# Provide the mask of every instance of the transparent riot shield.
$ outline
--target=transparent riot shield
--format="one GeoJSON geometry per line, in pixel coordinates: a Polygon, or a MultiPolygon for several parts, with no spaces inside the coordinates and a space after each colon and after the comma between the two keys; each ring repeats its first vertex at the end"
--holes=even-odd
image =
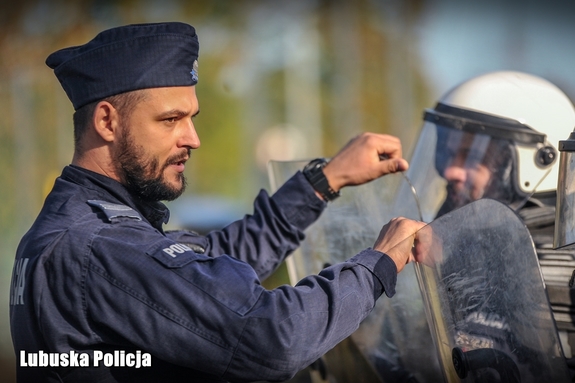
{"type": "Polygon", "coordinates": [[[415,267],[421,283],[428,318],[448,382],[569,382],[570,378],[557,335],[531,236],[519,217],[507,206],[493,200],[482,199],[446,214],[420,230],[418,246],[427,256],[415,267]]]}
{"type": "MultiPolygon", "coordinates": [[[[376,307],[354,334],[324,357],[327,368],[337,383],[352,382],[440,382],[444,380],[436,349],[427,323],[423,300],[413,264],[408,264],[398,276],[395,296],[391,299],[383,298],[378,301],[376,307]]],[[[327,265],[344,261],[368,247],[372,247],[383,225],[396,215],[419,220],[424,207],[420,206],[409,183],[402,174],[392,174],[360,186],[345,188],[338,199],[330,203],[320,218],[306,232],[306,238],[302,245],[287,261],[288,271],[293,284],[309,274],[316,274],[327,265]]],[[[274,191],[297,171],[302,169],[308,161],[280,162],[269,163],[269,176],[274,191]]]]}

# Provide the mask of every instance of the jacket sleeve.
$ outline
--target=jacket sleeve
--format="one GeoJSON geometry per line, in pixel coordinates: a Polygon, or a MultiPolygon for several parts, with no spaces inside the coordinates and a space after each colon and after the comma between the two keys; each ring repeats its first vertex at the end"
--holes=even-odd
{"type": "Polygon", "coordinates": [[[205,254],[214,257],[225,254],[245,262],[252,266],[259,278],[263,279],[273,272],[287,256],[296,249],[304,238],[303,231],[317,219],[327,204],[317,197],[313,189],[302,173],[298,172],[290,179],[271,197],[262,189],[254,202],[254,212],[218,231],[211,232],[206,236],[196,236],[182,231],[166,233],[171,239],[184,243],[197,244],[205,250],[205,254]]]}
{"type": "Polygon", "coordinates": [[[105,228],[93,238],[85,282],[86,319],[91,325],[92,330],[105,344],[130,345],[171,363],[211,373],[231,381],[285,380],[315,360],[353,332],[373,308],[376,300],[384,291],[389,296],[393,295],[397,273],[394,262],[386,255],[368,248],[347,261],[325,269],[317,275],[306,277],[295,286],[285,286],[272,290],[263,289],[252,266],[226,255],[213,258],[196,253],[165,237],[147,232],[136,222],[130,226],[105,228]]]}

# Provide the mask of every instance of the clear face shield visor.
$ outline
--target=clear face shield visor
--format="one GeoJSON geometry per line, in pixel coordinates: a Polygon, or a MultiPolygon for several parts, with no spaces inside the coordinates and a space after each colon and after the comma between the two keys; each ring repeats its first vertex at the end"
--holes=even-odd
{"type": "Polygon", "coordinates": [[[424,220],[429,222],[437,217],[481,198],[491,198],[509,205],[521,202],[527,195],[518,185],[518,148],[528,148],[532,151],[536,150],[536,141],[544,141],[544,136],[514,121],[487,116],[487,118],[501,121],[478,122],[478,116],[486,116],[439,104],[435,110],[427,110],[425,117],[425,122],[413,154],[407,174],[418,193],[423,207],[424,220]],[[451,114],[441,114],[447,108],[451,114]],[[514,133],[514,123],[520,125],[514,133]],[[495,126],[495,122],[504,126],[495,126]]]}
{"type": "Polygon", "coordinates": [[[446,198],[437,215],[442,215],[450,211],[482,198],[492,198],[507,204],[513,203],[515,197],[512,174],[514,159],[512,141],[494,138],[483,134],[477,134],[453,129],[442,126],[436,126],[437,140],[434,165],[438,175],[446,181],[446,198]]]}

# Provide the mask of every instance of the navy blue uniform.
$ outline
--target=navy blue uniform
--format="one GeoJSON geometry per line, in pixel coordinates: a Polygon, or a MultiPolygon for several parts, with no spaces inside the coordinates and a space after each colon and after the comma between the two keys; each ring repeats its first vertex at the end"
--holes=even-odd
{"type": "Polygon", "coordinates": [[[163,204],[139,201],[119,183],[109,178],[78,167],[68,166],[57,180],[36,221],[22,240],[17,252],[10,298],[11,331],[17,358],[18,382],[77,381],[170,381],[207,382],[269,380],[285,380],[311,363],[353,332],[372,309],[377,298],[385,291],[388,296],[393,296],[397,271],[390,257],[368,248],[346,262],[332,266],[299,282],[296,287],[284,286],[270,291],[260,286],[260,280],[269,275],[304,238],[303,230],[316,220],[325,206],[299,171],[271,197],[261,190],[254,203],[254,212],[220,231],[201,236],[185,231],[164,231],[162,225],[168,221],[169,212],[163,204]],[[151,367],[95,367],[91,358],[89,366],[83,367],[58,362],[58,367],[31,367],[30,356],[41,351],[45,353],[65,353],[76,352],[93,356],[94,350],[104,352],[147,353],[151,354],[151,367]]]}

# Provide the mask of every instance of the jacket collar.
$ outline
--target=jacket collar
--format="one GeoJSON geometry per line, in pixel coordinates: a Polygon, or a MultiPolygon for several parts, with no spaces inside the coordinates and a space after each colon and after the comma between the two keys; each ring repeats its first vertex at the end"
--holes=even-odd
{"type": "Polygon", "coordinates": [[[103,175],[75,165],[70,165],[65,167],[62,173],[62,178],[82,186],[96,191],[100,194],[104,194],[100,198],[106,200],[111,198],[115,201],[108,201],[126,205],[136,210],[153,226],[162,232],[162,225],[168,223],[170,215],[169,209],[162,202],[146,201],[141,199],[132,194],[119,182],[113,179],[103,175]]]}

